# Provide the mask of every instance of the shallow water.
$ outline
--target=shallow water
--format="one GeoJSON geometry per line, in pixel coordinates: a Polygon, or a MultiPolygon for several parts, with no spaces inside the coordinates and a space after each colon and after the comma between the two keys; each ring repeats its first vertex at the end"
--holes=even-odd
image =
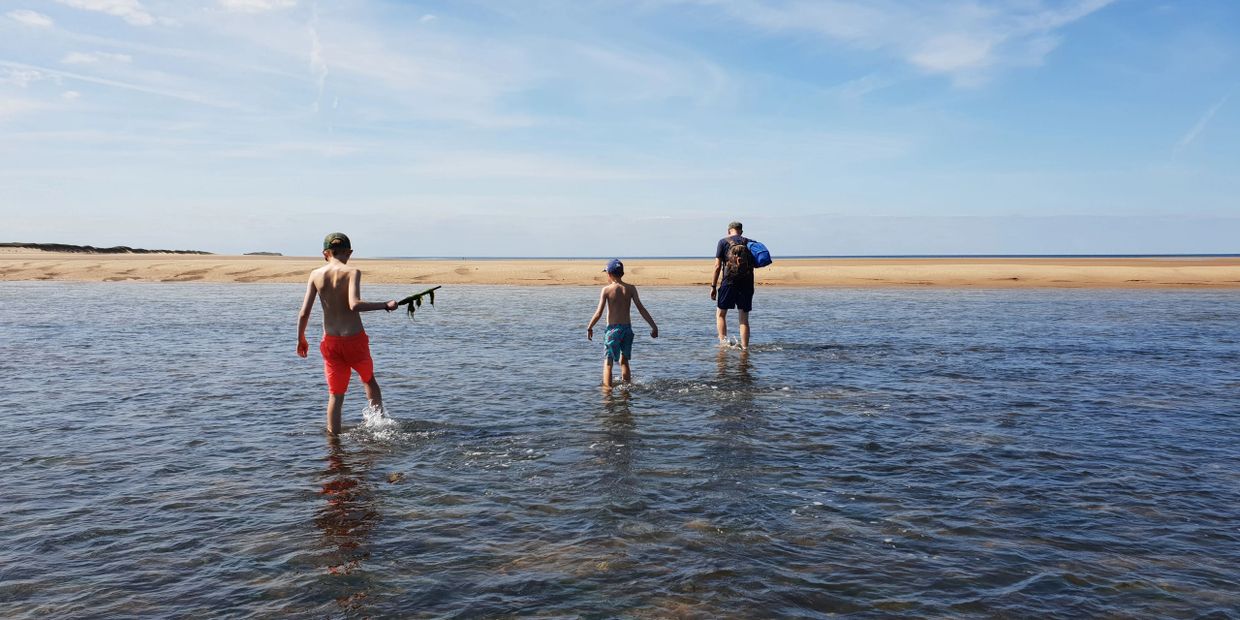
{"type": "MultiPolygon", "coordinates": [[[[643,298],[661,325],[657,342],[638,324],[633,364],[637,385],[608,392],[598,388],[602,343],[585,341],[583,327],[597,299],[596,289],[449,287],[412,322],[398,314],[365,316],[392,423],[361,426],[364,397],[355,378],[346,405],[346,435],[332,442],[322,432],[325,397],[319,359],[294,356],[298,285],[0,284],[0,404],[7,430],[0,440],[10,471],[0,515],[0,617],[495,617],[1126,617],[1235,617],[1240,606],[1240,319],[1236,292],[1133,291],[761,290],[754,315],[755,346],[750,354],[714,346],[710,303],[702,290],[643,288],[643,298]]],[[[407,290],[369,285],[367,297],[402,296],[407,290]]]]}

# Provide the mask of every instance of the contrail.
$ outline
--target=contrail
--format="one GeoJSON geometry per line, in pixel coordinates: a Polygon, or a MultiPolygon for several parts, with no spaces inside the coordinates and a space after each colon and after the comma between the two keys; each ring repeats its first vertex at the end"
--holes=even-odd
{"type": "Polygon", "coordinates": [[[312,9],[312,16],[308,26],[311,42],[311,48],[309,62],[311,70],[317,81],[318,92],[314,107],[318,113],[325,88],[325,82],[328,72],[328,67],[322,53],[322,48],[317,29],[318,16],[316,3],[312,9]]]}
{"type": "Polygon", "coordinates": [[[1235,91],[1234,90],[1223,97],[1206,111],[1198,121],[1180,140],[1176,145],[1173,151],[1173,156],[1177,156],[1185,149],[1193,143],[1198,136],[1207,126],[1217,112],[1230,98],[1235,91]]]}

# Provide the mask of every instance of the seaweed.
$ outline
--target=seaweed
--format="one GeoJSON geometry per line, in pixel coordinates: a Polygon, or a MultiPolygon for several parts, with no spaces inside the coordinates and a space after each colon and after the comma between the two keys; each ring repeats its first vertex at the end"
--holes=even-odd
{"type": "Polygon", "coordinates": [[[427,298],[431,306],[434,306],[435,296],[435,291],[441,288],[441,286],[436,286],[427,290],[409,296],[397,302],[398,307],[403,305],[407,307],[407,314],[412,320],[417,308],[421,306],[424,298],[427,298]]]}

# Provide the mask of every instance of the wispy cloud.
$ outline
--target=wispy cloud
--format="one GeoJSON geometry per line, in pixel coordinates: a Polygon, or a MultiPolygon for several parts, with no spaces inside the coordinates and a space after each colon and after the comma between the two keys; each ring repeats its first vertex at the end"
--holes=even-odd
{"type": "Polygon", "coordinates": [[[1216,114],[1227,102],[1234,93],[1234,90],[1225,95],[1203,113],[1194,126],[1186,133],[1182,136],[1173,149],[1173,157],[1177,156],[1189,147],[1207,127],[1216,114]]]}
{"type": "Polygon", "coordinates": [[[48,72],[40,69],[14,63],[6,63],[0,60],[0,85],[8,85],[26,89],[30,84],[46,80],[56,80],[55,76],[48,72]]]}
{"type": "Polygon", "coordinates": [[[317,6],[313,8],[312,16],[307,26],[311,47],[309,54],[309,66],[317,86],[317,95],[314,106],[317,112],[320,108],[328,73],[328,67],[323,55],[323,50],[318,31],[318,13],[317,6]]]}
{"type": "Polygon", "coordinates": [[[156,86],[150,86],[102,78],[71,72],[0,60],[0,68],[28,83],[35,80],[51,79],[59,82],[63,79],[68,79],[132,91],[224,109],[234,109],[239,107],[233,103],[214,100],[196,93],[172,90],[156,86]]]}
{"type": "Polygon", "coordinates": [[[99,12],[119,17],[132,25],[143,26],[148,26],[155,23],[155,18],[147,12],[138,0],[57,0],[60,4],[83,10],[99,12]]]}
{"type": "Polygon", "coordinates": [[[457,152],[437,153],[434,157],[410,166],[409,171],[417,175],[440,179],[466,179],[560,181],[626,181],[685,178],[693,175],[683,170],[674,170],[657,166],[617,166],[533,153],[496,152],[457,152]]]}
{"type": "Polygon", "coordinates": [[[225,157],[247,159],[266,159],[300,155],[309,155],[327,158],[341,157],[356,154],[363,151],[364,147],[360,145],[318,142],[278,142],[225,149],[217,154],[225,157]]]}
{"type": "Polygon", "coordinates": [[[14,20],[29,26],[48,28],[53,26],[54,22],[49,16],[27,9],[19,9],[8,12],[6,15],[14,20]]]}
{"type": "Polygon", "coordinates": [[[132,59],[130,55],[126,54],[103,52],[70,52],[63,57],[61,61],[64,64],[93,64],[104,62],[131,63],[132,59]]]}
{"type": "Polygon", "coordinates": [[[750,26],[774,33],[801,33],[815,35],[830,41],[866,50],[883,51],[926,73],[946,75],[962,85],[984,80],[990,71],[1006,66],[1037,65],[1058,45],[1056,31],[1111,4],[1115,0],[1077,0],[1052,7],[1042,0],[1024,0],[985,5],[969,0],[930,2],[907,0],[788,0],[781,2],[759,2],[755,0],[668,0],[678,4],[686,2],[710,7],[750,26]]]}
{"type": "Polygon", "coordinates": [[[242,13],[260,13],[288,9],[297,6],[297,0],[219,0],[218,5],[226,11],[242,13]]]}

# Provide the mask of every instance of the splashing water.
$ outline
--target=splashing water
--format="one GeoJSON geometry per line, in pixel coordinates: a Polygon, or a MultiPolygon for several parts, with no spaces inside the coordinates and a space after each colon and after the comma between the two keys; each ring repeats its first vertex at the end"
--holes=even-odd
{"type": "Polygon", "coordinates": [[[363,418],[362,427],[376,431],[392,429],[398,426],[399,422],[388,414],[387,410],[381,405],[368,405],[362,412],[363,418]]]}

